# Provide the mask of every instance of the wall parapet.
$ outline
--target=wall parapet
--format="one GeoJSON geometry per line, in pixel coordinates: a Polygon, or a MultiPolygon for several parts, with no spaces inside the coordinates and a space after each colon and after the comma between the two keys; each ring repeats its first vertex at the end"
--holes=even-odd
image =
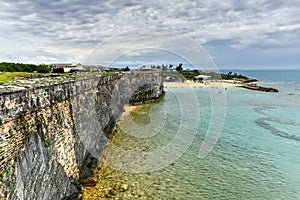
{"type": "Polygon", "coordinates": [[[106,76],[101,76],[89,78],[84,78],[75,80],[71,80],[63,83],[44,86],[28,89],[0,94],[0,118],[3,124],[4,123],[18,117],[18,115],[36,108],[42,108],[50,105],[55,102],[64,100],[71,97],[71,96],[80,94],[85,91],[90,90],[94,88],[99,84],[105,84],[109,82],[118,78],[119,77],[118,73],[106,76]]]}

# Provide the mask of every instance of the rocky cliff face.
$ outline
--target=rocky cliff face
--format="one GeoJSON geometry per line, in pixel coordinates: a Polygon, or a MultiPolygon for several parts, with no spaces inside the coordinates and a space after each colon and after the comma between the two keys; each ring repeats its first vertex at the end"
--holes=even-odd
{"type": "Polygon", "coordinates": [[[58,157],[54,148],[48,148],[38,133],[33,133],[25,140],[24,148],[19,151],[16,162],[16,174],[5,181],[6,184],[11,184],[7,191],[7,199],[72,199],[79,195],[81,187],[77,180],[72,177],[69,177],[62,166],[57,159],[58,157]]]}
{"type": "Polygon", "coordinates": [[[98,163],[109,135],[123,110],[124,104],[136,103],[158,98],[162,95],[163,91],[161,74],[157,72],[139,73],[134,72],[121,76],[115,75],[78,80],[57,85],[1,95],[0,100],[0,151],[1,159],[0,164],[1,176],[2,198],[13,199],[71,199],[77,196],[81,187],[78,180],[86,178],[92,175],[93,169],[98,163]]]}

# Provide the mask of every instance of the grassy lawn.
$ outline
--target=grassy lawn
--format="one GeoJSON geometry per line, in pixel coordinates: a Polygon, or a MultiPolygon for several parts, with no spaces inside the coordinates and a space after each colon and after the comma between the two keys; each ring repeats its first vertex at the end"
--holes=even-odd
{"type": "Polygon", "coordinates": [[[4,72],[0,73],[0,83],[2,83],[12,81],[14,80],[14,77],[25,77],[27,73],[28,72],[4,72]]]}
{"type": "MultiPolygon", "coordinates": [[[[2,83],[12,81],[14,80],[14,77],[25,77],[27,73],[28,74],[34,74],[39,76],[40,77],[48,77],[46,76],[50,75],[50,73],[37,73],[21,72],[4,72],[0,73],[0,83],[2,83]]],[[[69,73],[66,73],[54,74],[52,72],[51,75],[58,75],[62,77],[68,77],[69,75],[69,73]]]]}
{"type": "MultiPolygon", "coordinates": [[[[14,77],[25,77],[27,73],[28,74],[31,74],[38,75],[39,78],[44,77],[49,77],[49,75],[57,75],[63,77],[69,77],[69,73],[37,73],[19,72],[1,72],[0,75],[0,84],[3,83],[11,81],[15,80],[14,79],[14,77]]],[[[85,72],[87,73],[82,73],[76,74],[75,78],[82,78],[93,77],[93,76],[101,74],[102,75],[107,75],[114,74],[114,72],[97,73],[93,72],[85,72]]]]}

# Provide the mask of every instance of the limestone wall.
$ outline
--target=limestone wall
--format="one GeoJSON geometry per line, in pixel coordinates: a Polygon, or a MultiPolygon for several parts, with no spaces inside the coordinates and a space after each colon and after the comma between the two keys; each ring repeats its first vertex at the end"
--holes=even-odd
{"type": "Polygon", "coordinates": [[[134,72],[119,76],[115,74],[110,76],[90,78],[67,82],[62,84],[0,95],[0,163],[2,195],[10,199],[71,199],[77,195],[80,188],[78,180],[92,175],[92,170],[97,164],[107,140],[118,118],[122,112],[125,104],[140,102],[159,97],[163,91],[161,74],[157,72],[134,72]]]}

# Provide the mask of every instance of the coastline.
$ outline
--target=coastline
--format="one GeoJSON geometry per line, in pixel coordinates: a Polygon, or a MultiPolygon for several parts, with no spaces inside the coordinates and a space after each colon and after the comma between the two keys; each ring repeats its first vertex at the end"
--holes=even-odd
{"type": "MultiPolygon", "coordinates": [[[[175,183],[185,189],[182,191],[188,191],[191,195],[187,197],[191,199],[196,198],[193,192],[202,192],[206,196],[211,195],[212,198],[216,197],[220,198],[229,196],[235,194],[237,188],[241,191],[250,191],[254,187],[257,192],[247,193],[248,196],[254,198],[258,196],[258,195],[264,198],[273,197],[274,194],[264,190],[259,190],[262,186],[261,181],[265,177],[258,176],[251,170],[245,170],[236,172],[234,171],[230,171],[232,165],[224,161],[224,157],[228,160],[232,159],[235,160],[228,152],[224,151],[223,155],[221,150],[218,154],[213,155],[217,162],[206,162],[203,168],[196,168],[202,163],[201,161],[197,162],[192,156],[190,159],[190,170],[194,174],[185,174],[184,180],[192,181],[193,186],[184,188],[184,185],[180,185],[182,180],[183,184],[187,182],[180,179],[176,179],[171,170],[165,173],[153,174],[146,174],[144,179],[137,179],[136,176],[131,176],[126,174],[118,173],[115,175],[113,170],[105,166],[98,166],[101,170],[97,176],[99,176],[97,186],[93,188],[87,188],[85,195],[94,195],[92,196],[85,196],[85,199],[119,199],[137,199],[141,198],[158,199],[157,196],[166,194],[180,198],[180,192],[173,190],[175,183]],[[218,181],[214,181],[208,185],[202,184],[207,180],[211,180],[211,176],[220,174],[220,178],[224,176],[224,165],[226,168],[226,174],[229,178],[228,184],[233,183],[233,187],[221,187],[218,181]],[[248,176],[258,183],[254,186],[242,177],[248,176]],[[213,191],[220,191],[220,196],[215,195],[213,191]],[[220,163],[225,164],[220,167],[216,164],[220,163]],[[201,181],[197,182],[198,177],[201,177],[201,181]],[[216,169],[216,171],[206,170],[208,169],[216,169]],[[135,184],[140,182],[144,184],[141,185],[135,184]],[[201,188],[194,190],[189,188],[201,188]],[[212,189],[211,184],[215,185],[212,189]],[[191,163],[195,161],[195,165],[191,163]],[[160,179],[156,178],[158,177],[163,177],[160,179]],[[146,181],[150,181],[149,185],[146,181]],[[155,177],[152,179],[148,177],[155,177]],[[145,182],[139,181],[144,180],[145,182]],[[198,169],[194,171],[193,169],[198,169]],[[148,186],[153,186],[152,188],[148,186]],[[98,194],[93,194],[94,192],[98,194]]],[[[224,132],[225,135],[229,137],[242,139],[234,133],[235,133],[240,131],[243,136],[242,145],[247,144],[250,137],[252,143],[258,148],[264,149],[265,147],[259,143],[260,137],[265,138],[273,138],[273,136],[268,136],[269,130],[264,131],[265,134],[260,134],[259,137],[252,137],[251,129],[244,129],[244,127],[249,127],[246,120],[241,120],[245,123],[239,123],[242,124],[243,131],[240,130],[241,127],[229,124],[228,127],[233,128],[233,132],[224,132]]],[[[250,164],[249,168],[253,166],[258,170],[268,169],[268,163],[260,163],[255,159],[249,159],[249,153],[242,151],[238,151],[240,147],[232,146],[233,150],[237,150],[235,154],[240,156],[237,161],[247,166],[250,164]]],[[[256,116],[265,117],[258,113],[262,108],[255,109],[251,109],[256,114],[250,115],[238,106],[232,106],[232,108],[229,122],[233,124],[236,120],[243,119],[242,117],[256,118],[256,116]],[[239,113],[239,115],[235,115],[235,113],[239,113]]],[[[249,102],[248,96],[253,101],[257,99],[263,102],[267,102],[277,97],[270,95],[265,96],[260,93],[253,93],[253,95],[245,96],[239,95],[229,99],[229,101],[236,99],[240,102],[246,102],[241,104],[242,106],[249,102]],[[261,98],[259,97],[269,97],[267,98],[261,98]]],[[[131,112],[135,112],[140,106],[134,106],[126,105],[117,123],[118,124],[122,117],[131,112]]],[[[277,179],[276,174],[269,173],[270,177],[273,178],[265,184],[267,188],[271,187],[277,179]]],[[[181,166],[179,162],[174,165],[176,168],[175,173],[185,173],[186,171],[179,170],[183,167],[186,167],[185,162],[181,166]]],[[[268,155],[260,155],[267,160],[268,155]]],[[[280,148],[284,149],[284,141],[280,148]]],[[[280,184],[275,185],[274,187],[279,188],[280,184]]],[[[241,90],[242,94],[248,90],[241,90]]],[[[266,110],[271,110],[270,108],[266,107],[266,110]]],[[[277,141],[276,136],[273,141],[277,141]]],[[[161,196],[162,200],[166,196],[161,196]]],[[[281,197],[281,194],[275,194],[281,197]]],[[[267,117],[267,113],[263,114],[267,117]]],[[[253,153],[253,157],[257,156],[253,153]]],[[[116,134],[116,141],[118,138],[116,134]]]]}
{"type": "Polygon", "coordinates": [[[164,82],[164,87],[167,88],[180,88],[197,87],[241,87],[244,85],[241,83],[233,80],[219,81],[213,81],[209,80],[211,81],[197,82],[190,81],[182,82],[164,82]]]}
{"type": "MultiPolygon", "coordinates": [[[[129,184],[123,180],[116,180],[111,174],[114,170],[108,166],[105,166],[104,161],[106,154],[107,144],[106,144],[103,156],[101,158],[100,162],[94,170],[94,176],[85,182],[88,184],[82,184],[82,192],[81,199],[85,200],[94,199],[103,199],[112,198],[119,193],[123,193],[123,195],[129,199],[133,197],[132,193],[134,194],[135,191],[129,188],[129,184]],[[124,193],[130,189],[131,191],[128,193],[124,193]]],[[[131,112],[136,112],[140,108],[147,103],[136,105],[125,105],[124,110],[120,116],[112,132],[109,137],[110,144],[115,140],[115,135],[119,130],[119,125],[124,119],[125,116],[130,115],[131,112]]]]}
{"type": "MultiPolygon", "coordinates": [[[[80,199],[86,200],[95,199],[103,199],[112,198],[119,193],[123,193],[124,197],[127,199],[138,198],[138,196],[136,196],[136,192],[130,185],[127,181],[117,180],[110,174],[115,170],[105,165],[103,159],[105,159],[107,150],[107,143],[104,148],[104,152],[100,159],[100,162],[94,170],[94,177],[90,177],[90,178],[81,182],[82,186],[82,193],[80,199]]],[[[119,125],[124,119],[124,117],[129,115],[133,112],[137,112],[139,109],[145,105],[154,103],[160,101],[164,97],[165,93],[164,91],[159,98],[146,101],[139,103],[129,104],[125,105],[122,113],[116,123],[109,137],[110,144],[116,139],[115,137],[117,132],[120,131],[119,125]]]]}
{"type": "Polygon", "coordinates": [[[189,81],[183,82],[164,82],[164,87],[167,88],[193,88],[202,87],[206,88],[213,87],[222,87],[226,89],[229,88],[237,87],[252,90],[263,92],[279,92],[279,90],[275,88],[272,88],[260,86],[256,84],[243,83],[238,81],[232,80],[228,80],[216,81],[208,80],[210,81],[198,82],[189,81]]]}
{"type": "Polygon", "coordinates": [[[125,105],[124,110],[120,116],[118,120],[114,129],[116,129],[119,123],[123,120],[124,120],[124,116],[130,115],[131,112],[134,112],[138,110],[143,104],[139,104],[141,105],[125,105]]]}

